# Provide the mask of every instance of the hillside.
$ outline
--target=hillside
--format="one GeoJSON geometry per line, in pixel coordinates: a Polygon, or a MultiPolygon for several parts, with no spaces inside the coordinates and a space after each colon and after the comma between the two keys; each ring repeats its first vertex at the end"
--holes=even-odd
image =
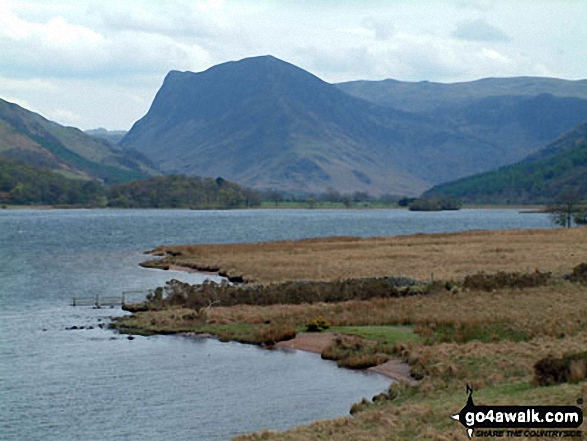
{"type": "MultiPolygon", "coordinates": [[[[507,87],[485,82],[468,85],[474,98],[443,110],[368,101],[369,96],[352,96],[343,91],[346,86],[328,84],[306,71],[268,55],[222,64],[198,73],[173,71],[169,73],[146,115],[138,121],[119,144],[139,150],[165,172],[227,178],[251,187],[310,192],[333,188],[343,192],[364,191],[374,195],[385,193],[416,195],[433,185],[516,162],[528,155],[587,117],[587,92],[583,95],[575,91],[569,96],[555,96],[556,87],[528,88],[525,94],[500,95],[504,91],[516,89],[516,81],[507,87]]],[[[423,102],[427,97],[414,90],[414,96],[403,101],[423,102]]],[[[440,94],[438,100],[448,101],[447,94],[440,94]]]]}
{"type": "Polygon", "coordinates": [[[402,82],[393,80],[375,81],[359,81],[337,84],[340,89],[354,96],[369,100],[376,104],[418,113],[422,117],[435,121],[442,127],[458,127],[459,132],[487,145],[489,149],[485,153],[477,151],[469,145],[462,153],[467,154],[474,152],[481,155],[478,159],[493,167],[484,167],[477,164],[465,173],[458,173],[447,179],[451,181],[459,177],[493,169],[517,162],[551,142],[563,133],[587,118],[587,80],[572,81],[549,78],[521,77],[517,78],[490,78],[469,82],[449,84],[426,82],[402,82]],[[498,155],[500,160],[496,162],[488,155],[498,155]]]}
{"type": "Polygon", "coordinates": [[[59,172],[65,176],[85,179],[98,179],[105,182],[122,182],[151,176],[157,173],[155,167],[142,155],[136,151],[122,149],[106,141],[92,137],[75,128],[62,126],[46,119],[17,105],[0,99],[0,156],[8,159],[22,161],[34,166],[41,166],[59,172]]]}
{"type": "Polygon", "coordinates": [[[94,181],[87,181],[79,179],[69,179],[60,174],[43,167],[38,167],[0,157],[0,204],[38,204],[45,205],[68,204],[99,205],[105,205],[105,191],[102,185],[94,181]]]}
{"type": "Polygon", "coordinates": [[[457,198],[465,202],[506,203],[550,203],[554,202],[562,189],[573,189],[587,198],[587,121],[577,126],[543,149],[516,164],[502,168],[498,170],[473,176],[437,186],[424,193],[423,197],[431,197],[436,196],[457,198]]]}

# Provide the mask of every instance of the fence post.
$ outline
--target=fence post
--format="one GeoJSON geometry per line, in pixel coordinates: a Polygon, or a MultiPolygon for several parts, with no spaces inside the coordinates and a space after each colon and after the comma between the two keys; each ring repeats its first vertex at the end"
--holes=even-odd
{"type": "Polygon", "coordinates": [[[95,306],[96,308],[100,308],[99,298],[99,294],[96,295],[95,306]]]}

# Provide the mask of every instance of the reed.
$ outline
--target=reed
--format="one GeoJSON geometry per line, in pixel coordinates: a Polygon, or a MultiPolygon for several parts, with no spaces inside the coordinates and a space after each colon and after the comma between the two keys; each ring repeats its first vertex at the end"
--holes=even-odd
{"type": "Polygon", "coordinates": [[[587,262],[587,249],[583,245],[587,240],[587,228],[536,230],[480,231],[455,233],[372,238],[365,239],[350,237],[327,238],[245,244],[165,246],[158,248],[152,252],[165,258],[145,263],[151,266],[174,264],[191,268],[219,272],[251,282],[265,283],[300,280],[325,280],[371,278],[390,276],[402,276],[425,281],[434,278],[444,280],[462,280],[465,276],[481,272],[492,273],[501,271],[529,273],[534,269],[555,274],[567,274],[578,262],[587,262]]]}

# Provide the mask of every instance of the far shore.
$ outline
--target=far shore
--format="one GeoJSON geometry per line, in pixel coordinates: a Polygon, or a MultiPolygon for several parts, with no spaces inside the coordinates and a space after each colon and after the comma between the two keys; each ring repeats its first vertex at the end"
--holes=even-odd
{"type": "MultiPolygon", "coordinates": [[[[408,208],[395,205],[360,205],[347,207],[343,205],[339,206],[325,205],[320,205],[313,207],[309,207],[306,203],[286,204],[282,204],[274,205],[269,203],[262,206],[252,207],[224,208],[201,208],[179,207],[110,207],[94,206],[72,205],[26,205],[0,204],[0,209],[13,210],[44,210],[67,209],[73,210],[77,209],[90,210],[182,210],[202,211],[219,210],[225,211],[240,210],[317,210],[408,210],[408,208]]],[[[547,207],[546,205],[532,204],[527,205],[519,204],[510,205],[504,204],[465,204],[459,209],[502,209],[521,210],[522,213],[543,213],[547,207]]]]}

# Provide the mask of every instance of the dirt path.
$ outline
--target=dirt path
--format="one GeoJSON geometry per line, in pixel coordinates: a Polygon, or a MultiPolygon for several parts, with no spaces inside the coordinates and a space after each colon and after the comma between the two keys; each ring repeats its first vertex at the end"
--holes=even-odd
{"type": "MultiPolygon", "coordinates": [[[[320,354],[330,344],[337,334],[330,332],[323,332],[319,333],[298,333],[294,339],[277,343],[276,347],[287,348],[306,351],[320,354]]],[[[393,358],[383,364],[367,369],[369,371],[383,375],[398,381],[405,381],[412,385],[418,384],[410,375],[410,366],[406,363],[397,358],[393,358]]]]}
{"type": "Polygon", "coordinates": [[[288,348],[306,351],[321,354],[327,346],[329,346],[336,334],[329,332],[322,332],[320,333],[298,333],[294,339],[280,342],[275,346],[283,348],[288,348]]]}

